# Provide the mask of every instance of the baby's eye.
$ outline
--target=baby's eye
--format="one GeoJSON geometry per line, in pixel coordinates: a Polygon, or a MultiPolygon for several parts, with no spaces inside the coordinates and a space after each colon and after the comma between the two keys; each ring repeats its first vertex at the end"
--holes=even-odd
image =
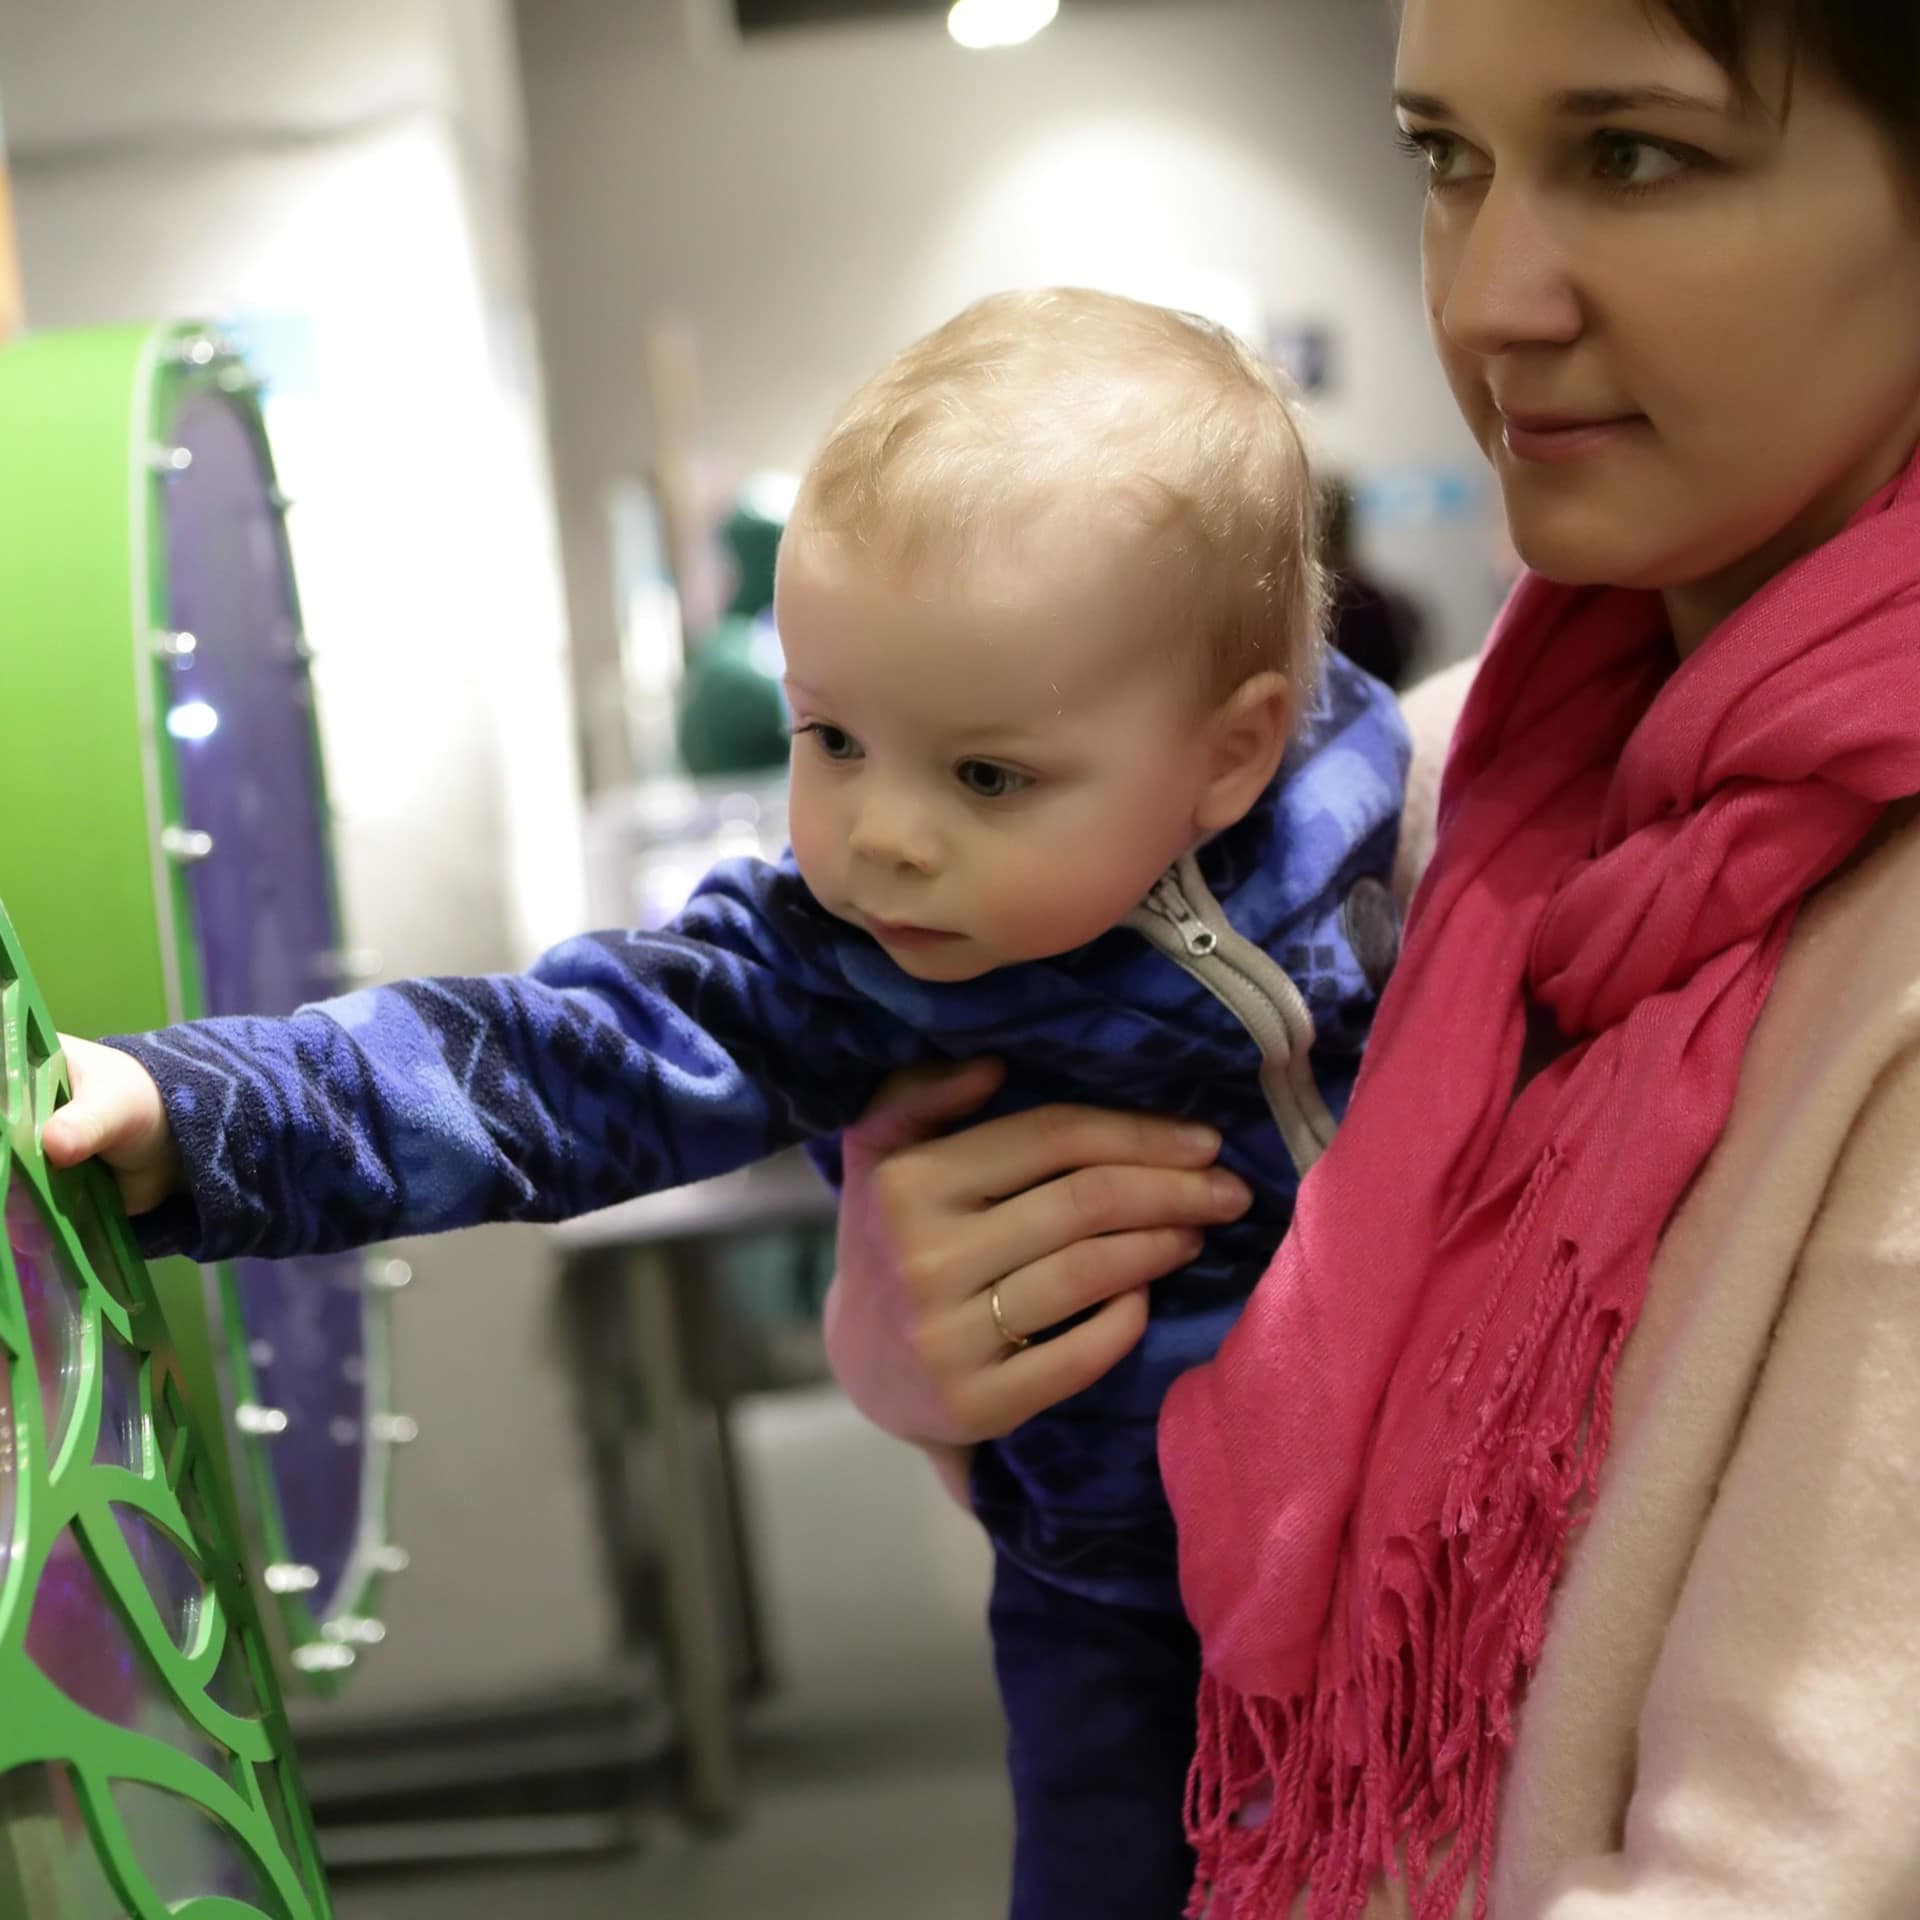
{"type": "Polygon", "coordinates": [[[809,735],[814,738],[819,749],[828,759],[839,761],[850,760],[859,757],[861,750],[857,742],[844,730],[828,723],[812,722],[795,729],[796,736],[809,735]]]}
{"type": "Polygon", "coordinates": [[[960,782],[973,796],[985,799],[996,799],[1006,797],[1033,784],[1032,776],[990,761],[971,758],[958,764],[955,771],[960,782]]]}

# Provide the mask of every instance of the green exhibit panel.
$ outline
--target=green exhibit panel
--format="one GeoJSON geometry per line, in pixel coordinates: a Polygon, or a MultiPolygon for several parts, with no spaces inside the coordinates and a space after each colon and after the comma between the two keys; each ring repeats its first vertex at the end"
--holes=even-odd
{"type": "Polygon", "coordinates": [[[265,1635],[214,1474],[209,1435],[188,1407],[152,1280],[138,1257],[110,1181],[93,1169],[58,1174],[40,1157],[38,1128],[68,1093],[57,1038],[0,909],[0,1551],[0,1914],[7,1920],[324,1920],[330,1910],[265,1635]]]}
{"type": "MultiPolygon", "coordinates": [[[[0,673],[9,724],[0,763],[0,888],[66,1030],[91,1037],[207,1015],[282,1014],[350,985],[357,972],[343,941],[308,656],[278,488],[254,379],[214,333],[185,324],[30,336],[0,351],[0,673]]],[[[268,1595],[283,1679],[330,1690],[385,1633],[375,1611],[381,1581],[405,1563],[387,1537],[391,1450],[413,1436],[387,1400],[387,1294],[407,1276],[402,1262],[353,1254],[197,1269],[167,1261],[153,1270],[188,1401],[205,1420],[209,1470],[236,1503],[253,1573],[268,1595]]]]}

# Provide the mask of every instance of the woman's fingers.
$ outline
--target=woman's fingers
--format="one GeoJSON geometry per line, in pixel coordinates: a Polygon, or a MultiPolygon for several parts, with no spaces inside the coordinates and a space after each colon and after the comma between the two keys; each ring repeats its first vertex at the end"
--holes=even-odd
{"type": "Polygon", "coordinates": [[[1148,1312],[1144,1291],[1134,1291],[1109,1300],[1081,1322],[1060,1335],[1012,1354],[1005,1364],[976,1372],[965,1381],[962,1403],[953,1408],[957,1419],[976,1439],[997,1438],[1050,1407],[1094,1384],[1136,1345],[1146,1328],[1148,1312]]]}
{"type": "Polygon", "coordinates": [[[1211,1127],[1063,1104],[928,1137],[977,1108],[1000,1082],[997,1063],[976,1064],[896,1081],[845,1139],[847,1177],[840,1210],[837,1275],[828,1296],[824,1327],[830,1365],[856,1405],[884,1429],[916,1440],[963,1444],[998,1435],[1095,1381],[1137,1341],[1147,1322],[1147,1285],[1196,1256],[1204,1228],[1238,1217],[1252,1201],[1243,1183],[1211,1165],[1221,1142],[1211,1127]],[[1009,1332],[1050,1337],[1022,1348],[999,1329],[992,1314],[996,1286],[1009,1332]]]}
{"type": "Polygon", "coordinates": [[[950,1204],[971,1207],[1022,1192],[1072,1170],[1105,1166],[1189,1168],[1208,1166],[1219,1152],[1220,1138],[1214,1129],[1200,1124],[1088,1107],[1059,1105],[999,1117],[952,1136],[901,1153],[887,1164],[892,1181],[906,1191],[917,1208],[950,1204]]]}
{"type": "Polygon", "coordinates": [[[1083,1259],[1096,1263],[1105,1257],[1102,1242],[1147,1231],[1203,1228],[1235,1219],[1250,1206],[1252,1195],[1241,1180],[1221,1169],[1185,1170],[1147,1166],[1100,1165],[1079,1169],[993,1206],[968,1223],[955,1223],[944,1248],[928,1249],[934,1263],[944,1254],[971,1275],[1009,1275],[1079,1248],[1083,1259]]]}
{"type": "Polygon", "coordinates": [[[986,1293],[955,1304],[940,1318],[938,1335],[928,1334],[929,1358],[958,1373],[1024,1351],[1010,1344],[993,1317],[991,1299],[997,1293],[1007,1330],[1036,1342],[1055,1327],[1124,1294],[1141,1293],[1154,1281],[1197,1257],[1203,1236],[1195,1229],[1153,1228],[1079,1242],[1004,1278],[986,1293]]]}

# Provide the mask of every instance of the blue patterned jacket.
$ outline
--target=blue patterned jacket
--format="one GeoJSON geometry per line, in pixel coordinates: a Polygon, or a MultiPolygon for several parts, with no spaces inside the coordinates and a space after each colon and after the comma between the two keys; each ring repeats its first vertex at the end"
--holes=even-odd
{"type": "Polygon", "coordinates": [[[975,1504],[999,1547],[1035,1574],[1093,1598],[1177,1607],[1172,1526],[1155,1465],[1155,1419],[1172,1378],[1214,1352],[1289,1223],[1299,1172],[1343,1111],[1398,930],[1387,888],[1409,747],[1393,696],[1334,654],[1314,711],[1273,784],[1246,818],[1187,860],[1126,925],[1069,954],[953,985],[916,982],[870,939],[816,905],[791,862],[732,861],[714,869],[667,930],[595,933],[562,943],[522,975],[405,981],[306,1007],[286,1019],[218,1018],[115,1041],[145,1064],[161,1087],[191,1189],[139,1223],[146,1249],[210,1259],[283,1256],[492,1221],[550,1221],[728,1171],[803,1142],[837,1179],[837,1137],[898,1065],[1000,1054],[1009,1068],[993,1112],[1069,1099],[1202,1118],[1224,1133],[1223,1159],[1259,1196],[1247,1217],[1210,1234],[1200,1258],[1154,1287],[1146,1337],[1104,1380],[977,1453],[975,1504]]]}

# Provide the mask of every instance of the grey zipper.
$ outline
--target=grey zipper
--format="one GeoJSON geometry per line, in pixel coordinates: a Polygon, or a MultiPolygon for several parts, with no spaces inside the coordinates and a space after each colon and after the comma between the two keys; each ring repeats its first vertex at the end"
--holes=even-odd
{"type": "Polygon", "coordinates": [[[1309,1058],[1316,1032],[1305,999],[1285,970],[1254,943],[1235,931],[1204,881],[1196,858],[1188,853],[1154,885],[1146,901],[1128,915],[1127,922],[1214,995],[1246,1029],[1261,1050],[1261,1088],[1297,1171],[1303,1175],[1334,1138],[1335,1124],[1313,1077],[1309,1058]]]}

